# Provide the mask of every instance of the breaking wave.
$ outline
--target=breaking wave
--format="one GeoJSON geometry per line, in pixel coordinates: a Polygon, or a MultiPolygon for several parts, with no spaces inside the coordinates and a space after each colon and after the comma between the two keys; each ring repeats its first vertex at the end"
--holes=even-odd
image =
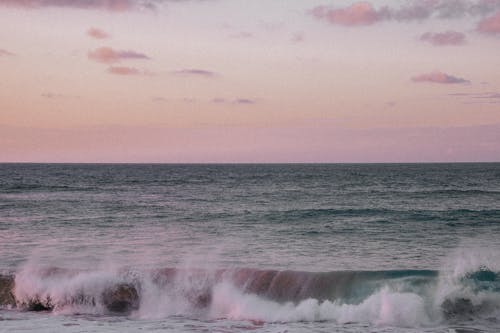
{"type": "Polygon", "coordinates": [[[427,326],[448,321],[472,320],[483,318],[498,318],[500,311],[500,270],[494,265],[481,264],[469,262],[441,272],[430,270],[348,271],[312,272],[265,270],[244,268],[218,269],[170,268],[140,271],[133,268],[82,270],[27,265],[13,275],[0,275],[0,303],[4,307],[22,310],[41,311],[70,314],[78,313],[127,315],[133,318],[159,318],[173,316],[206,319],[230,319],[269,322],[332,321],[341,324],[350,322],[407,327],[427,326]]]}

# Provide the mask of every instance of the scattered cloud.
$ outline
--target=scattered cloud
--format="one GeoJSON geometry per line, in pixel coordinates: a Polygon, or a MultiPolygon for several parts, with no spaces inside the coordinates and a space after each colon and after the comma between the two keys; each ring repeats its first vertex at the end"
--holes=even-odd
{"type": "Polygon", "coordinates": [[[420,38],[421,41],[429,42],[431,44],[435,46],[460,45],[465,44],[465,34],[460,32],[452,31],[447,31],[445,32],[437,33],[433,33],[429,32],[422,34],[420,38]]]}
{"type": "Polygon", "coordinates": [[[5,56],[14,56],[14,54],[4,49],[0,49],[0,57],[5,56]]]}
{"type": "Polygon", "coordinates": [[[443,19],[458,18],[466,16],[485,16],[497,10],[500,10],[500,0],[494,0],[411,0],[405,2],[402,6],[398,7],[383,6],[379,8],[375,8],[370,2],[358,2],[346,7],[319,6],[312,9],[310,13],[317,19],[324,20],[334,25],[353,26],[364,26],[373,24],[379,22],[392,20],[401,22],[412,21],[420,21],[431,18],[439,18],[443,19]]]}
{"type": "Polygon", "coordinates": [[[184,76],[196,76],[210,78],[214,78],[218,76],[219,75],[214,72],[210,71],[201,69],[184,69],[180,70],[172,71],[171,73],[175,75],[184,76]]]}
{"type": "Polygon", "coordinates": [[[98,39],[105,39],[110,37],[108,33],[100,29],[92,27],[87,31],[87,35],[93,38],[98,39]]]}
{"type": "Polygon", "coordinates": [[[482,33],[489,34],[500,34],[500,11],[495,14],[495,15],[488,17],[484,19],[478,23],[477,30],[482,33]]]}
{"type": "Polygon", "coordinates": [[[147,55],[133,51],[124,51],[114,50],[108,47],[102,47],[88,53],[88,58],[95,61],[108,64],[119,62],[123,60],[136,59],[144,59],[146,60],[151,59],[147,55]]]}
{"type": "Polygon", "coordinates": [[[426,82],[442,84],[466,84],[471,82],[467,80],[437,71],[435,71],[435,72],[423,74],[413,77],[412,76],[412,81],[417,82],[426,82]]]}
{"type": "Polygon", "coordinates": [[[347,26],[354,26],[369,25],[374,23],[379,20],[379,16],[377,12],[371,4],[366,2],[360,2],[344,8],[330,8],[326,6],[318,6],[312,10],[312,15],[317,18],[328,21],[329,23],[347,26]]]}

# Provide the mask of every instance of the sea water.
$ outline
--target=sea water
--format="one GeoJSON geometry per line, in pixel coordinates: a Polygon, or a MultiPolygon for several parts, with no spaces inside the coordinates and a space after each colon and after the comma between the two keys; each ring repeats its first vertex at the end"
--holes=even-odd
{"type": "Polygon", "coordinates": [[[500,332],[500,164],[284,164],[268,165],[52,164],[0,164],[0,332],[135,332],[139,331],[196,332],[500,332]],[[116,297],[116,289],[128,300],[124,303],[110,303],[109,298],[116,297]]]}

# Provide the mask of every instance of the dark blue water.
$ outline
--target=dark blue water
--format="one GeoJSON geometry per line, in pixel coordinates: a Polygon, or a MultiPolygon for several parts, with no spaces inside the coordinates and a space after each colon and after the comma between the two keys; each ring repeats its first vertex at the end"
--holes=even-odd
{"type": "MultiPolygon", "coordinates": [[[[315,295],[316,304],[303,305],[311,314],[300,316],[300,299],[292,306],[262,294],[249,299],[231,286],[211,285],[214,297],[208,311],[200,313],[184,306],[177,295],[174,301],[171,294],[163,297],[178,306],[166,306],[160,299],[143,305],[135,315],[139,321],[154,318],[143,325],[167,325],[166,331],[186,329],[217,330],[220,325],[240,325],[254,319],[260,326],[250,325],[252,329],[302,331],[306,322],[310,331],[349,331],[412,327],[418,330],[425,326],[431,331],[455,329],[441,309],[444,300],[461,298],[484,305],[481,309],[471,307],[472,324],[465,328],[481,330],[500,329],[497,303],[499,295],[494,283],[479,290],[466,283],[468,276],[486,271],[498,274],[500,266],[500,163],[486,164],[361,164],[301,165],[184,165],[0,164],[0,271],[6,274],[15,273],[24,277],[36,267],[56,267],[100,272],[127,267],[139,273],[166,267],[212,270],[245,268],[263,271],[325,272],[354,271],[408,271],[411,277],[388,277],[366,287],[355,302],[344,299],[325,301],[315,295]],[[217,294],[234,299],[240,310],[236,315],[218,302],[217,294]],[[432,272],[432,277],[415,290],[410,288],[420,277],[411,274],[423,270],[432,272]],[[392,310],[384,314],[385,301],[392,310]],[[409,313],[416,313],[417,319],[408,318],[409,313]],[[255,309],[268,309],[263,314],[255,309]],[[402,315],[396,312],[406,307],[402,315]]],[[[34,278],[34,290],[53,290],[34,278]]],[[[23,317],[13,309],[0,316],[23,317]]],[[[77,326],[91,328],[91,324],[85,321],[77,326]]]]}

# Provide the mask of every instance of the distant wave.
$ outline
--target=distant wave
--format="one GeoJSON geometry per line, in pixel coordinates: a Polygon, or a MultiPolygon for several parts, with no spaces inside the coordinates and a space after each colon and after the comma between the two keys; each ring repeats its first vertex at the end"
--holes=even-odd
{"type": "Polygon", "coordinates": [[[153,318],[177,315],[269,321],[303,321],[332,320],[340,323],[351,322],[363,322],[409,326],[416,326],[446,320],[462,319],[466,320],[484,316],[500,310],[500,274],[485,267],[466,272],[450,280],[437,271],[427,270],[349,271],[313,272],[262,270],[246,268],[209,270],[205,269],[169,268],[146,271],[139,271],[129,268],[106,271],[73,270],[51,267],[26,267],[15,274],[0,276],[0,303],[5,307],[37,311],[53,311],[57,313],[125,314],[142,318],[153,318]]]}
{"type": "Polygon", "coordinates": [[[2,185],[0,188],[1,191],[5,193],[16,193],[28,191],[51,191],[49,192],[56,191],[93,191],[97,189],[95,187],[91,187],[62,185],[57,185],[35,184],[31,184],[25,183],[27,184],[12,184],[2,185]]]}
{"type": "Polygon", "coordinates": [[[428,210],[417,210],[410,207],[406,210],[379,208],[366,209],[344,208],[326,208],[304,209],[294,209],[288,210],[267,212],[263,217],[266,221],[288,223],[291,221],[302,221],[309,218],[360,217],[390,217],[396,221],[420,221],[435,220],[444,221],[460,219],[468,219],[468,222],[473,222],[474,217],[488,218],[489,217],[498,219],[500,215],[500,209],[495,209],[473,210],[468,209],[428,210]]]}

